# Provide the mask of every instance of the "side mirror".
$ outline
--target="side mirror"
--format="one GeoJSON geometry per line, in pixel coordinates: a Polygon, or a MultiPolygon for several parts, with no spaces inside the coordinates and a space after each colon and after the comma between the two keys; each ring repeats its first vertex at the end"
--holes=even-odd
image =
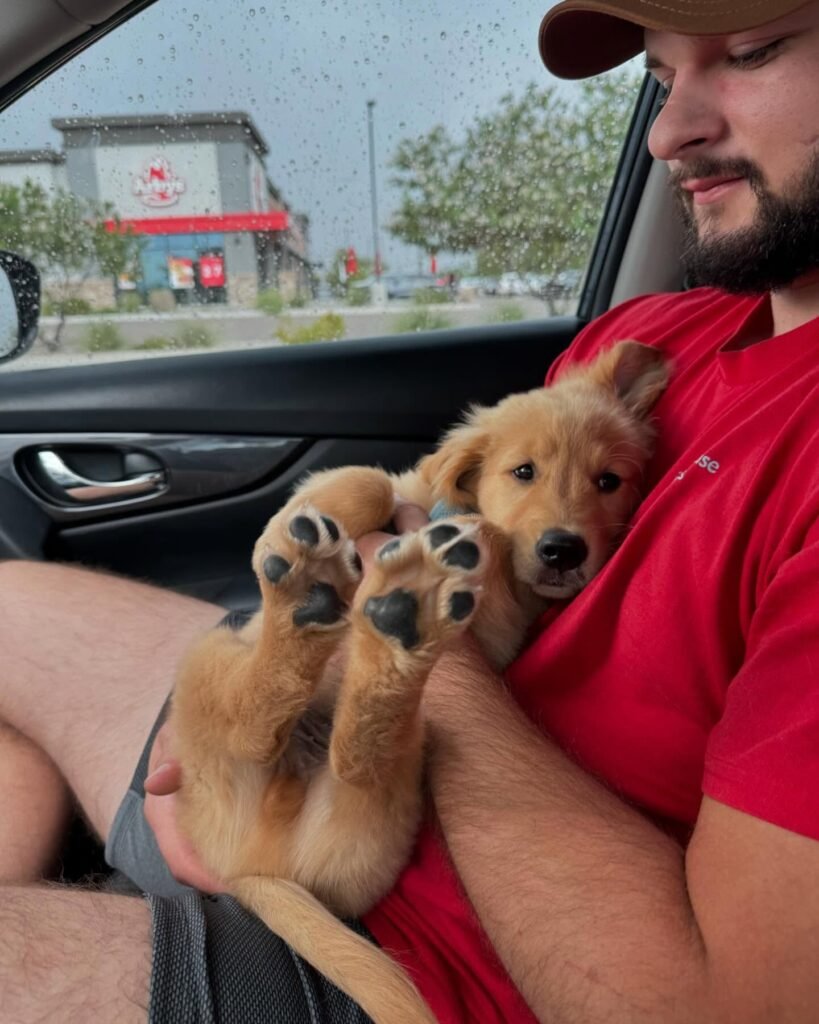
{"type": "Polygon", "coordinates": [[[0,250],[0,363],[19,357],[29,349],[37,336],[40,307],[40,276],[34,265],[27,260],[13,253],[0,250]]]}

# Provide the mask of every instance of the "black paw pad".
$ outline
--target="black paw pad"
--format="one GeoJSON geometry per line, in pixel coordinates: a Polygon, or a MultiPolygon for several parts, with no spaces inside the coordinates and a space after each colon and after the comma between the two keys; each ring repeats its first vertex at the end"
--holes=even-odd
{"type": "Polygon", "coordinates": [[[400,547],[401,541],[400,537],[387,542],[379,548],[377,554],[379,559],[383,558],[388,555],[396,551],[400,547]]]}
{"type": "Polygon", "coordinates": [[[305,516],[297,516],[291,522],[289,528],[291,535],[297,540],[311,547],[317,546],[319,540],[319,534],[317,526],[312,520],[305,516]]]}
{"type": "Polygon", "coordinates": [[[294,611],[293,616],[294,625],[301,627],[309,625],[332,625],[340,619],[344,611],[344,604],[334,587],[330,583],[316,582],[310,588],[305,603],[294,611]]]}
{"type": "Polygon", "coordinates": [[[333,520],[328,517],[322,516],[321,519],[332,541],[335,542],[339,540],[340,533],[337,525],[333,520]]]}
{"type": "Polygon", "coordinates": [[[421,641],[417,628],[418,600],[412,592],[401,589],[397,589],[382,597],[370,597],[364,605],[364,613],[381,633],[399,640],[403,647],[408,650],[417,645],[421,641]]]}
{"type": "Polygon", "coordinates": [[[451,548],[447,550],[443,557],[444,562],[451,566],[469,570],[474,569],[478,564],[480,560],[480,550],[474,542],[467,540],[462,540],[453,545],[451,548]]]}
{"type": "Polygon", "coordinates": [[[266,577],[271,583],[276,584],[290,571],[291,567],[290,563],[282,557],[274,554],[267,557],[263,564],[263,570],[266,577]]]}
{"type": "Polygon", "coordinates": [[[457,622],[461,621],[468,617],[474,609],[475,603],[475,599],[474,594],[468,591],[453,593],[450,598],[450,615],[453,620],[457,622]]]}
{"type": "Polygon", "coordinates": [[[452,539],[460,533],[459,528],[451,524],[440,524],[429,530],[427,535],[430,546],[433,550],[452,539]]]}

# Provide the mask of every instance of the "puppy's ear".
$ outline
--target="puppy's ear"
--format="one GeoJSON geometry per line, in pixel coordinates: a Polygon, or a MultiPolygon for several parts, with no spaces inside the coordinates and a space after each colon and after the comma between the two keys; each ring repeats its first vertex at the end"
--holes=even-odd
{"type": "Polygon", "coordinates": [[[667,357],[656,348],[634,341],[621,341],[598,357],[588,368],[592,377],[605,387],[611,388],[631,412],[642,419],[649,413],[668,384],[671,371],[671,364],[667,357]]]}
{"type": "Polygon", "coordinates": [[[418,471],[430,487],[436,500],[443,500],[448,506],[476,508],[478,482],[488,440],[485,420],[489,410],[475,405],[469,412],[464,423],[449,431],[436,451],[419,462],[418,471]]]}

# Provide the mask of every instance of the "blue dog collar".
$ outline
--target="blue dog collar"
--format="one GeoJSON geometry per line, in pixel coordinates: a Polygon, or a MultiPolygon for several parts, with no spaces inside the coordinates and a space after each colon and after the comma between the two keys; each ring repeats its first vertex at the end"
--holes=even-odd
{"type": "Polygon", "coordinates": [[[449,505],[444,501],[440,499],[429,512],[429,517],[430,521],[434,521],[449,518],[457,515],[474,514],[474,510],[466,507],[458,507],[449,505]]]}

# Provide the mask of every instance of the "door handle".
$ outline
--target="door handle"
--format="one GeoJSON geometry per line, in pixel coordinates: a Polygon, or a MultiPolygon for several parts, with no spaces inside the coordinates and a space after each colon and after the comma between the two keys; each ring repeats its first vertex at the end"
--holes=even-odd
{"type": "Polygon", "coordinates": [[[162,470],[151,471],[113,481],[99,481],[87,478],[73,471],[55,451],[42,450],[37,452],[36,459],[39,470],[64,496],[74,502],[89,503],[101,501],[114,501],[120,499],[145,495],[162,490],[166,482],[166,473],[162,470]]]}

